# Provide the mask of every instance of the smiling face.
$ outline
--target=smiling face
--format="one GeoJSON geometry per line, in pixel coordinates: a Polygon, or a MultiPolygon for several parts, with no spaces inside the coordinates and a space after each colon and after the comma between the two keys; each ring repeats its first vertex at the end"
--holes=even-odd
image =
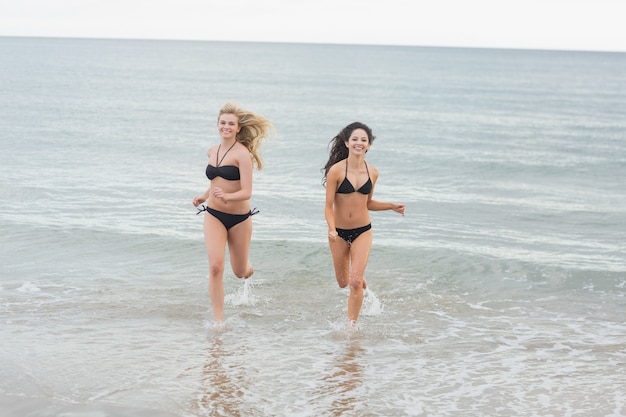
{"type": "Polygon", "coordinates": [[[219,116],[218,122],[218,131],[221,137],[225,140],[231,140],[235,138],[240,129],[238,122],[238,117],[234,114],[226,113],[219,116]]]}
{"type": "Polygon", "coordinates": [[[350,153],[361,154],[365,154],[370,146],[370,140],[368,135],[366,131],[360,128],[356,128],[358,129],[353,130],[348,139],[345,143],[350,153]]]}

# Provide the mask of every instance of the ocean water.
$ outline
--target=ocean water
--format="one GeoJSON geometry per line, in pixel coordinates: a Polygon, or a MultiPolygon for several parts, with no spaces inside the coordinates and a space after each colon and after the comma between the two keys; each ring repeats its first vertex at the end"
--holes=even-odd
{"type": "Polygon", "coordinates": [[[626,54],[612,53],[256,43],[0,38],[0,416],[171,416],[626,416],[626,54]],[[274,121],[278,134],[262,148],[266,168],[255,173],[252,205],[258,207],[250,253],[256,273],[247,283],[226,272],[225,326],[212,326],[202,225],[190,200],[206,188],[206,149],[217,141],[216,118],[219,108],[232,99],[274,121]],[[374,198],[407,203],[405,218],[391,212],[372,212],[374,241],[366,276],[370,289],[357,327],[346,326],[347,291],[337,288],[327,245],[320,169],[327,159],[328,143],[343,126],[357,119],[370,125],[377,137],[366,159],[381,171],[374,198]]]}

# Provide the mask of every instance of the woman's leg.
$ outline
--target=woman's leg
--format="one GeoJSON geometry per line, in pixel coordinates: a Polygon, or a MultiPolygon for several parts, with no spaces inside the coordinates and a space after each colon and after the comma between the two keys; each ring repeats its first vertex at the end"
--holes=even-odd
{"type": "Polygon", "coordinates": [[[206,213],[204,217],[204,236],[209,262],[209,279],[208,288],[214,314],[214,320],[219,323],[223,321],[224,301],[224,289],[223,278],[225,258],[225,251],[227,236],[227,232],[223,224],[211,214],[206,213]]]}
{"type": "Polygon", "coordinates": [[[234,274],[239,278],[249,278],[254,272],[253,268],[249,260],[249,250],[252,234],[252,220],[250,216],[249,218],[238,224],[230,228],[228,232],[228,243],[231,266],[234,274]]]}
{"type": "Polygon", "coordinates": [[[335,241],[329,240],[329,246],[333,261],[336,279],[340,288],[344,288],[348,285],[349,281],[350,262],[349,253],[350,248],[347,242],[340,237],[336,237],[335,241]]]}
{"type": "Polygon", "coordinates": [[[353,322],[357,320],[360,312],[363,300],[363,290],[365,286],[364,275],[372,243],[372,231],[368,230],[360,235],[353,242],[350,247],[350,259],[351,263],[349,276],[350,292],[348,303],[348,319],[353,322]]]}

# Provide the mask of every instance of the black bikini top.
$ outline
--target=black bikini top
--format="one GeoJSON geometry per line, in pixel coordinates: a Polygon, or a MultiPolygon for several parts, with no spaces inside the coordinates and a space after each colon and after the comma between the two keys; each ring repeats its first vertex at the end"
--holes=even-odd
{"type": "Polygon", "coordinates": [[[217,177],[220,177],[230,181],[240,180],[240,172],[238,167],[233,165],[219,166],[228,152],[233,148],[236,143],[236,140],[231,147],[225,152],[221,159],[219,157],[219,152],[221,145],[221,143],[218,148],[216,155],[217,166],[214,166],[209,163],[206,169],[206,176],[211,180],[217,177]]]}
{"type": "Polygon", "coordinates": [[[371,192],[372,188],[372,184],[371,179],[369,175],[369,171],[365,162],[365,165],[368,176],[368,180],[357,190],[356,190],[347,177],[347,167],[348,169],[347,158],[346,160],[346,171],[345,178],[337,189],[335,193],[342,194],[350,194],[356,192],[367,195],[371,192]]]}
{"type": "Polygon", "coordinates": [[[238,167],[230,165],[224,166],[220,166],[216,167],[210,164],[206,167],[206,175],[208,179],[212,180],[217,177],[223,178],[227,180],[240,180],[240,172],[238,167]]]}

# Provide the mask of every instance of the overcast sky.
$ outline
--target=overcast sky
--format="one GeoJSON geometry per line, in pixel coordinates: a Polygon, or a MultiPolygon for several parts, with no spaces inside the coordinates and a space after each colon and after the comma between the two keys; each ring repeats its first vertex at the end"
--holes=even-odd
{"type": "Polygon", "coordinates": [[[626,0],[333,0],[48,0],[0,0],[0,36],[41,36],[169,39],[336,43],[487,47],[616,51],[626,52],[626,0]]]}

